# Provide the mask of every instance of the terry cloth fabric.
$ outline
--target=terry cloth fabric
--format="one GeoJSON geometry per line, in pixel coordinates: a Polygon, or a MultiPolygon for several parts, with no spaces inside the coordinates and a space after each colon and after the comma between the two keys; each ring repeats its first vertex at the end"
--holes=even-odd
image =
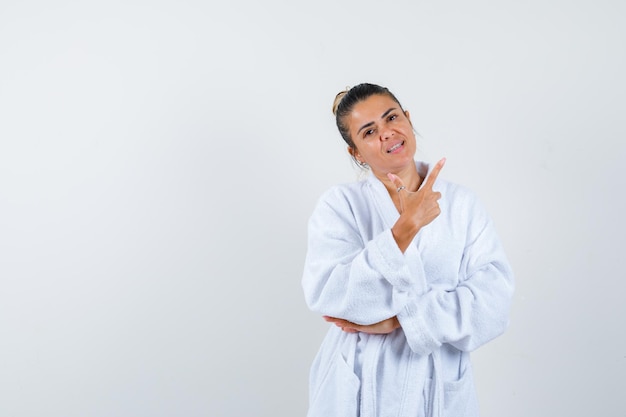
{"type": "MultiPolygon", "coordinates": [[[[421,229],[405,253],[400,251],[390,230],[399,216],[386,187],[371,173],[365,180],[334,186],[321,196],[309,220],[308,229],[308,245],[302,281],[306,303],[311,311],[361,324],[373,324],[397,315],[402,327],[387,335],[372,335],[361,333],[345,333],[332,324],[311,366],[308,417],[454,416],[459,417],[479,416],[469,353],[504,332],[508,325],[510,305],[514,289],[513,274],[491,219],[475,194],[465,187],[438,178],[432,188],[443,195],[439,202],[441,213],[434,221],[421,229]]],[[[429,166],[416,161],[420,175],[426,176],[429,166]]]]}

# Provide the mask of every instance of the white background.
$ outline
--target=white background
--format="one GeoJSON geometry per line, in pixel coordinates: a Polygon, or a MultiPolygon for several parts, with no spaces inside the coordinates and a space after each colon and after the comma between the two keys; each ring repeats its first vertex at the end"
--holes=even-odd
{"type": "Polygon", "coordinates": [[[409,111],[420,136],[418,158],[432,162],[445,155],[449,160],[441,176],[475,189],[493,216],[516,274],[517,286],[509,331],[473,354],[483,416],[626,416],[626,310],[624,306],[625,184],[623,166],[626,161],[626,3],[617,0],[443,1],[234,1],[0,1],[0,417],[305,416],[308,369],[328,325],[305,307],[300,282],[306,243],[306,221],[319,194],[333,184],[359,178],[334,125],[330,107],[336,92],[366,80],[389,87],[409,111]]]}

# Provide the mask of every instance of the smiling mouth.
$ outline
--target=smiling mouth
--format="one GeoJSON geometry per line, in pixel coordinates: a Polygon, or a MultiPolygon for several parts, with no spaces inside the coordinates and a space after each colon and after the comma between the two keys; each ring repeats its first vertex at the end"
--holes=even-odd
{"type": "Polygon", "coordinates": [[[391,153],[395,151],[404,145],[405,141],[403,141],[393,146],[387,150],[387,153],[391,153]]]}

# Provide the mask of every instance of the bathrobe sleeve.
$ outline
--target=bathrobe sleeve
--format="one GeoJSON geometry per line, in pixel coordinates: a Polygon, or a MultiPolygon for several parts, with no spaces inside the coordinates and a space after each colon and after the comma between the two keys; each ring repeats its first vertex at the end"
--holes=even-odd
{"type": "Polygon", "coordinates": [[[421,294],[413,294],[398,318],[412,350],[419,354],[428,354],[444,343],[450,344],[462,351],[471,351],[503,333],[508,325],[510,308],[514,287],[514,280],[512,271],[494,227],[493,222],[480,202],[470,194],[468,204],[464,205],[466,232],[466,241],[459,268],[458,285],[453,289],[444,289],[433,285],[421,294]]]}
{"type": "MultiPolygon", "coordinates": [[[[415,279],[408,266],[403,253],[399,249],[389,229],[384,230],[365,243],[359,231],[359,216],[354,214],[360,210],[369,210],[352,201],[339,189],[335,187],[321,197],[309,220],[308,227],[308,245],[302,281],[306,303],[310,309],[321,314],[345,319],[358,324],[373,324],[394,316],[408,307],[409,295],[415,284],[415,279]]],[[[370,218],[369,212],[365,217],[370,218]]]]}

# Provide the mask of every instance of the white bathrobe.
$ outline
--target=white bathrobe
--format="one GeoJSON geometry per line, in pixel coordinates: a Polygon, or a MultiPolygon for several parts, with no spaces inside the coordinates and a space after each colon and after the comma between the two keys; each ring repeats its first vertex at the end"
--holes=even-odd
{"type": "MultiPolygon", "coordinates": [[[[366,180],[335,186],[321,196],[309,221],[307,251],[302,282],[306,302],[311,311],[361,324],[373,324],[394,316],[398,317],[401,327],[388,335],[343,332],[332,324],[311,367],[308,417],[362,417],[479,416],[469,355],[471,351],[503,333],[507,327],[511,300],[514,288],[513,275],[491,219],[473,193],[466,188],[438,178],[433,189],[442,193],[439,203],[442,212],[433,222],[422,228],[404,254],[399,249],[390,230],[400,216],[384,185],[371,173],[366,180]]],[[[429,166],[417,161],[419,173],[424,177],[429,166]]]]}

